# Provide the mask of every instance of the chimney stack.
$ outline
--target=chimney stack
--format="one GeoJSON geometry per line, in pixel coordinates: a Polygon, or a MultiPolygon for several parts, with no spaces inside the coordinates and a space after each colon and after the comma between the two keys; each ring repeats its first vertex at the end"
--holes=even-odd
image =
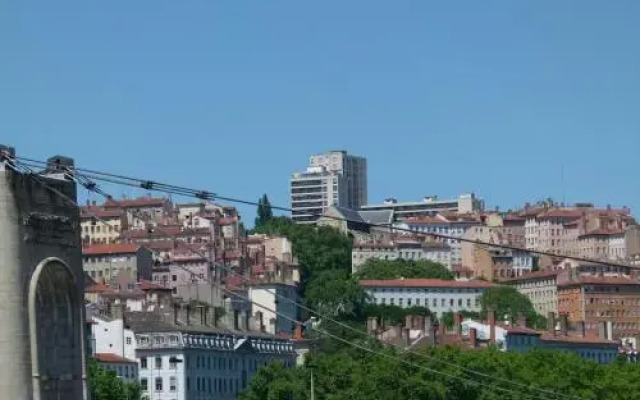
{"type": "Polygon", "coordinates": [[[583,339],[586,335],[586,329],[585,322],[583,321],[579,321],[578,320],[577,325],[578,332],[583,339]]]}
{"type": "Polygon", "coordinates": [[[404,340],[405,338],[405,343],[406,347],[409,347],[411,344],[411,340],[410,333],[411,329],[409,327],[405,327],[403,330],[404,340]]]}
{"type": "Polygon", "coordinates": [[[471,347],[475,349],[476,347],[477,349],[477,329],[475,328],[470,328],[469,332],[469,336],[471,347]]]}
{"type": "Polygon", "coordinates": [[[528,327],[527,326],[527,320],[525,315],[521,313],[518,315],[517,326],[524,328],[528,327]]]}
{"type": "Polygon", "coordinates": [[[607,325],[606,321],[599,321],[598,324],[598,337],[601,339],[607,339],[607,325]]]}
{"type": "Polygon", "coordinates": [[[490,334],[489,335],[489,343],[491,344],[495,344],[496,335],[495,332],[495,322],[496,324],[495,317],[495,312],[493,309],[489,309],[488,312],[488,321],[490,334]]]}
{"type": "Polygon", "coordinates": [[[548,312],[547,321],[547,331],[552,334],[555,334],[555,313],[551,311],[552,312],[548,312]]]}
{"type": "Polygon", "coordinates": [[[565,336],[569,335],[568,334],[568,314],[566,313],[562,313],[560,316],[560,326],[561,334],[565,336]]]}
{"type": "Polygon", "coordinates": [[[458,312],[454,314],[454,322],[455,334],[461,337],[462,331],[462,314],[459,312],[458,312]]]}

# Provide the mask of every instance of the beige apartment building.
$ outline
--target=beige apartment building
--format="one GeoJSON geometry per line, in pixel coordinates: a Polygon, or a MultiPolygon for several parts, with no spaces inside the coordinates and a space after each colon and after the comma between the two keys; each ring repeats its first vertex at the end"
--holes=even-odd
{"type": "Polygon", "coordinates": [[[558,287],[557,282],[560,271],[545,270],[547,271],[537,271],[530,274],[504,280],[503,283],[511,286],[529,298],[536,312],[540,315],[547,316],[549,312],[557,313],[558,309],[558,287]]]}
{"type": "Polygon", "coordinates": [[[99,206],[93,205],[80,208],[80,220],[82,240],[83,245],[102,244],[108,244],[117,243],[122,230],[127,230],[127,220],[123,211],[116,209],[106,210],[99,206]]]}
{"type": "Polygon", "coordinates": [[[83,255],[83,269],[90,277],[96,281],[103,281],[114,284],[127,282],[132,283],[142,280],[152,280],[153,259],[152,252],[146,248],[135,244],[96,244],[83,247],[82,251],[83,255]]]}

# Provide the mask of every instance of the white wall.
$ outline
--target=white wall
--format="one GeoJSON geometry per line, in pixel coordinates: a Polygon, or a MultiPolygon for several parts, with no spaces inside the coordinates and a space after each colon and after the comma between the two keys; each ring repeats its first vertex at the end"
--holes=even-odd
{"type": "Polygon", "coordinates": [[[96,322],[92,326],[92,337],[95,342],[95,353],[112,353],[131,360],[136,360],[135,350],[136,348],[135,336],[132,330],[124,329],[122,318],[111,321],[107,321],[95,316],[92,319],[96,322]]]}
{"type": "Polygon", "coordinates": [[[475,288],[412,288],[408,287],[396,288],[366,288],[367,292],[372,296],[376,304],[391,304],[406,308],[414,306],[423,306],[428,308],[433,313],[439,315],[446,312],[468,311],[479,312],[481,309],[479,299],[483,292],[483,289],[475,288]]]}

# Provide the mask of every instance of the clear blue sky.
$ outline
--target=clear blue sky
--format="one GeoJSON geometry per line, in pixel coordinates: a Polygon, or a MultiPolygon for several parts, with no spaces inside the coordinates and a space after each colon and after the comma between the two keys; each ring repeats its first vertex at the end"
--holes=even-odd
{"type": "MultiPolygon", "coordinates": [[[[214,190],[224,195],[256,200],[265,191],[274,203],[288,205],[288,174],[304,168],[310,154],[340,147],[369,159],[370,202],[390,196],[408,200],[431,194],[450,196],[473,190],[491,204],[507,208],[548,196],[562,199],[561,170],[564,165],[566,200],[630,206],[640,215],[640,156],[640,0],[379,1],[12,1],[0,3],[0,141],[17,147],[19,154],[42,159],[57,152],[75,157],[79,165],[214,190]]],[[[245,208],[249,222],[255,210],[245,208]]]]}

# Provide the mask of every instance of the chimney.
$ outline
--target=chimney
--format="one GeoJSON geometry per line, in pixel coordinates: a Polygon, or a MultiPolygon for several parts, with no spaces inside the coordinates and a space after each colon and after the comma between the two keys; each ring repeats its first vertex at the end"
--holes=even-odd
{"type": "Polygon", "coordinates": [[[560,326],[561,334],[565,336],[569,335],[568,334],[568,314],[566,313],[562,313],[560,316],[560,326]]]}
{"type": "Polygon", "coordinates": [[[586,335],[586,329],[585,322],[583,321],[579,321],[578,320],[577,325],[578,332],[583,339],[586,335]]]}
{"type": "Polygon", "coordinates": [[[411,344],[410,331],[412,330],[408,327],[405,327],[403,330],[403,334],[405,341],[406,348],[407,346],[408,348],[411,344]]]}
{"type": "Polygon", "coordinates": [[[477,329],[475,328],[470,328],[469,332],[469,336],[470,342],[472,348],[477,348],[477,329]]]}
{"type": "Polygon", "coordinates": [[[496,335],[495,332],[495,312],[493,309],[489,309],[488,312],[488,321],[490,334],[489,335],[489,343],[491,344],[495,344],[496,335]]]}
{"type": "Polygon", "coordinates": [[[555,334],[555,313],[551,311],[552,312],[548,312],[547,321],[547,331],[552,334],[555,334]]]}
{"type": "Polygon", "coordinates": [[[369,317],[367,320],[367,333],[370,335],[376,335],[378,330],[378,321],[377,317],[369,317]]]}
{"type": "Polygon", "coordinates": [[[300,340],[303,338],[302,333],[302,325],[299,323],[295,323],[293,338],[293,339],[300,340]]]}
{"type": "Polygon", "coordinates": [[[462,333],[462,315],[460,312],[456,312],[454,316],[454,324],[455,334],[459,336],[460,337],[462,333]]]}
{"type": "Polygon", "coordinates": [[[525,315],[521,313],[518,315],[517,326],[524,328],[528,327],[527,326],[527,320],[525,315]]]}
{"type": "Polygon", "coordinates": [[[412,328],[413,320],[413,316],[411,315],[406,315],[405,318],[405,328],[413,329],[412,328]]]}
{"type": "Polygon", "coordinates": [[[598,324],[598,337],[601,339],[607,339],[607,322],[605,321],[599,321],[598,324]]]}

